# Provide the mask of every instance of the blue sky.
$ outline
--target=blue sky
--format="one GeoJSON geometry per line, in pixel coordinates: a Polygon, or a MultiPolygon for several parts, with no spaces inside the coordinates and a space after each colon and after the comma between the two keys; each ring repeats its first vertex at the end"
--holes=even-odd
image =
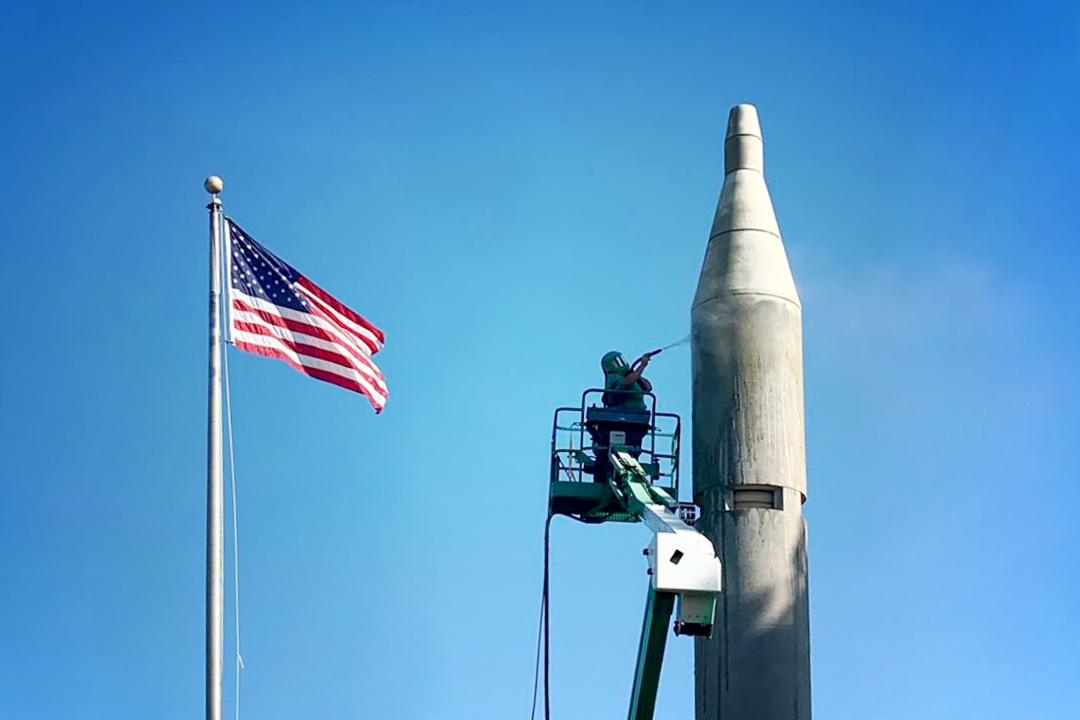
{"type": "MultiPolygon", "coordinates": [[[[264,244],[387,330],[382,362],[393,396],[379,418],[361,398],[259,357],[232,355],[239,496],[245,717],[515,718],[529,713],[551,413],[599,380],[598,357],[613,347],[634,354],[682,337],[722,176],[722,137],[730,105],[755,102],[766,134],[766,172],[804,305],[814,711],[820,719],[1080,717],[1078,470],[1080,466],[1080,293],[1076,281],[1080,142],[1080,16],[1075,3],[499,3],[5,4],[0,11],[2,265],[11,291],[2,359],[0,657],[0,718],[192,718],[202,714],[207,251],[204,176],[224,176],[226,211],[264,244]]],[[[643,527],[582,527],[557,519],[553,536],[553,702],[563,719],[624,717],[645,590],[643,527]]],[[[692,717],[691,646],[671,640],[656,718],[692,717]]],[[[689,353],[662,355],[649,369],[665,410],[689,416],[689,353]]]]}

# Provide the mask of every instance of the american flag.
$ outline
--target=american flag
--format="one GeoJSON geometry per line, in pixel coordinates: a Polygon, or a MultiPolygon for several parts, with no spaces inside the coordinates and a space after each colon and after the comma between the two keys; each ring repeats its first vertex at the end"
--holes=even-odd
{"type": "Polygon", "coordinates": [[[262,246],[230,219],[226,219],[231,250],[229,293],[230,327],[233,344],[244,351],[285,361],[304,374],[361,393],[367,397],[377,413],[385,406],[388,394],[384,376],[371,359],[384,345],[383,332],[262,246]]]}

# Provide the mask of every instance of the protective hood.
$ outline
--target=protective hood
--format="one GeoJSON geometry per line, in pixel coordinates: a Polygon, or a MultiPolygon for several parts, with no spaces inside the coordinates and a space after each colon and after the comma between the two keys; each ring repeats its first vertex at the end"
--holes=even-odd
{"type": "Polygon", "coordinates": [[[601,360],[601,367],[605,374],[624,374],[629,371],[629,367],[623,355],[617,351],[612,351],[605,354],[601,360]]]}

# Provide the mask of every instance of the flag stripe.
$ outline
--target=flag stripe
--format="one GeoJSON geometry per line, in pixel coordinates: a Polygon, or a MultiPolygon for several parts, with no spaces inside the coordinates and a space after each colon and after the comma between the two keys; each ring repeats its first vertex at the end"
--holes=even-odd
{"type": "Polygon", "coordinates": [[[344,331],[352,337],[360,338],[375,354],[382,349],[382,342],[365,328],[350,322],[348,318],[336,312],[316,296],[310,294],[308,290],[298,284],[297,289],[312,302],[307,306],[310,312],[318,314],[344,331]]]}
{"type": "Polygon", "coordinates": [[[375,410],[376,414],[380,413],[385,404],[381,401],[377,401],[358,383],[348,378],[312,367],[305,366],[296,361],[287,353],[277,349],[248,343],[240,340],[234,342],[235,347],[249,353],[282,360],[301,373],[314,378],[348,389],[366,396],[375,410]]]}
{"type": "Polygon", "coordinates": [[[306,368],[312,368],[348,379],[360,386],[371,399],[381,405],[385,402],[385,395],[372,386],[363,376],[351,368],[309,354],[292,346],[287,342],[273,336],[237,331],[236,336],[238,340],[250,345],[273,348],[288,355],[292,360],[306,368]]]}
{"type": "Polygon", "coordinates": [[[382,331],[377,328],[357,313],[346,306],[327,293],[305,276],[301,275],[297,284],[304,289],[353,323],[370,332],[380,345],[384,343],[384,337],[382,331]]]}
{"type": "Polygon", "coordinates": [[[256,354],[268,355],[266,351],[273,351],[275,357],[286,360],[299,372],[323,379],[333,376],[337,384],[354,389],[366,395],[374,406],[380,410],[387,398],[375,388],[358,372],[351,368],[297,351],[284,340],[271,336],[246,332],[234,328],[234,343],[242,349],[253,352],[250,348],[257,347],[263,349],[256,354]]]}
{"type": "Polygon", "coordinates": [[[372,347],[372,352],[376,352],[383,346],[379,338],[365,328],[352,322],[347,318],[336,312],[332,307],[325,303],[317,296],[312,294],[301,281],[297,286],[298,290],[306,296],[311,302],[309,309],[312,313],[317,313],[336,325],[344,331],[354,336],[362,338],[365,343],[372,347]]]}
{"type": "MultiPolygon", "coordinates": [[[[353,344],[344,341],[322,326],[313,325],[308,322],[287,319],[271,309],[259,309],[239,296],[234,296],[232,304],[234,325],[242,321],[271,325],[294,334],[298,333],[307,336],[313,340],[318,339],[330,346],[346,352],[355,362],[349,364],[361,364],[370,370],[370,374],[381,379],[382,375],[368,354],[353,344]]],[[[318,320],[314,317],[305,319],[318,320]]]]}
{"type": "Polygon", "coordinates": [[[360,337],[358,343],[358,337],[342,327],[338,321],[325,310],[313,302],[310,308],[312,317],[320,322],[320,327],[325,327],[333,334],[337,334],[342,335],[355,345],[363,347],[366,355],[374,354],[382,347],[377,345],[374,349],[360,337]]]}
{"type": "Polygon", "coordinates": [[[317,327],[333,336],[333,340],[347,343],[363,354],[369,357],[379,349],[364,339],[348,333],[335,323],[328,320],[321,314],[317,314],[313,311],[300,312],[268,302],[258,297],[243,293],[234,289],[232,295],[234,304],[237,298],[250,306],[253,310],[269,312],[280,317],[285,320],[304,324],[310,326],[317,327]]]}
{"type": "Polygon", "coordinates": [[[252,313],[236,311],[233,324],[234,332],[238,331],[274,337],[286,343],[299,353],[313,356],[357,371],[364,375],[383,395],[387,392],[384,380],[365,362],[343,354],[338,351],[339,345],[303,333],[299,333],[272,323],[267,323],[257,316],[252,317],[252,313]]]}

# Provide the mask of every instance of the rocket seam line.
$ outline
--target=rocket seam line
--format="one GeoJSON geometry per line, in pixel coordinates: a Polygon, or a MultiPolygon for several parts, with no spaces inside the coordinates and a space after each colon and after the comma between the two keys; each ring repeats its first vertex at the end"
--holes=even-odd
{"type": "Polygon", "coordinates": [[[734,228],[732,229],[725,230],[710,236],[709,242],[725,234],[744,231],[757,232],[762,232],[770,235],[782,241],[782,237],[778,234],[771,231],[771,230],[760,228],[734,228]]]}
{"type": "MultiPolygon", "coordinates": [[[[778,298],[791,304],[801,310],[801,303],[794,301],[790,298],[776,293],[766,291],[754,290],[732,290],[725,294],[734,295],[761,295],[778,298]]],[[[719,295],[718,295],[694,304],[692,310],[709,302],[721,300],[719,295]]]]}

